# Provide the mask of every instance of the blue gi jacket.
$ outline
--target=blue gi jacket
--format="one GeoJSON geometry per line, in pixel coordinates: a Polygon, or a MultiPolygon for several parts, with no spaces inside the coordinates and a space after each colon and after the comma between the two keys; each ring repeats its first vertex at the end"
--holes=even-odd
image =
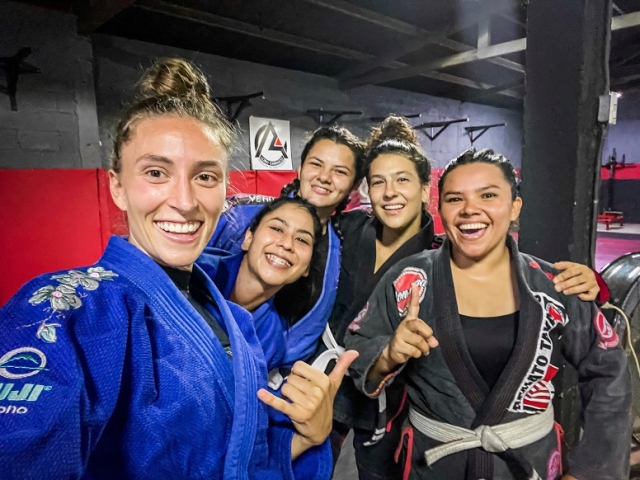
{"type": "Polygon", "coordinates": [[[233,356],[232,362],[207,324],[156,263],[137,248],[114,236],[102,257],[95,266],[40,276],[25,285],[0,311],[4,331],[0,339],[0,477],[9,479],[26,478],[67,479],[71,478],[206,479],[285,479],[330,478],[332,461],[326,445],[307,451],[292,464],[290,447],[293,434],[292,425],[270,421],[268,408],[257,399],[257,390],[266,386],[268,370],[250,318],[243,309],[227,302],[196,265],[193,274],[201,276],[216,304],[206,306],[229,335],[233,356]]]}
{"type": "MultiPolygon", "coordinates": [[[[277,365],[273,363],[272,367],[289,367],[298,360],[306,360],[314,353],[332,310],[336,295],[340,270],[340,241],[329,221],[327,228],[329,244],[324,275],[322,292],[316,305],[301,319],[293,326],[282,331],[285,341],[284,355],[277,365]]],[[[233,205],[220,219],[212,238],[197,263],[213,279],[218,264],[224,256],[242,253],[241,246],[246,232],[257,213],[264,207],[264,203],[238,204],[233,197],[227,200],[233,205]]],[[[272,337],[263,335],[256,323],[259,340],[265,350],[265,356],[270,359],[269,350],[273,350],[272,337]]],[[[228,264],[230,269],[234,260],[227,260],[228,264]]],[[[221,284],[215,281],[220,289],[221,284]]],[[[259,314],[255,311],[254,318],[259,314]]],[[[274,311],[270,310],[269,315],[274,311]]]]}

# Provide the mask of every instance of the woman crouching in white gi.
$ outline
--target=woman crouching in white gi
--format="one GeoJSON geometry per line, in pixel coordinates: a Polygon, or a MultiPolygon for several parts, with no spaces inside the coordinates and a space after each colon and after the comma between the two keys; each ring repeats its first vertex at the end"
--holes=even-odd
{"type": "Polygon", "coordinates": [[[5,411],[0,416],[0,476],[4,479],[34,478],[61,479],[328,479],[333,465],[327,438],[331,428],[333,398],[352,354],[345,354],[339,361],[341,371],[329,377],[300,362],[293,365],[287,402],[266,391],[268,369],[249,312],[226,300],[195,262],[212,235],[224,204],[229,151],[234,137],[230,124],[211,102],[208,84],[202,73],[182,59],[164,59],[152,66],[141,79],[139,99],[127,110],[117,128],[109,177],[113,201],[127,214],[130,233],[128,239],[112,237],[101,259],[93,266],[40,276],[25,285],[0,311],[3,332],[0,341],[0,400],[5,411]],[[190,284],[182,287],[175,270],[191,271],[190,284]],[[277,415],[268,405],[289,416],[277,415]]]}
{"type": "Polygon", "coordinates": [[[345,345],[361,353],[350,369],[357,388],[374,398],[399,374],[407,384],[410,408],[406,447],[405,478],[434,480],[537,479],[619,480],[627,477],[630,439],[630,381],[625,355],[618,338],[596,305],[556,292],[552,280],[556,272],[550,264],[519,252],[508,231],[510,223],[518,218],[522,202],[516,195],[515,174],[507,159],[488,150],[469,150],[450,163],[439,181],[440,211],[448,238],[441,249],[417,254],[396,264],[380,282],[365,309],[350,326],[345,345]],[[562,431],[554,422],[552,403],[554,392],[552,379],[563,366],[563,357],[578,370],[582,403],[583,433],[579,444],[567,453],[568,472],[562,477],[562,431]]]}

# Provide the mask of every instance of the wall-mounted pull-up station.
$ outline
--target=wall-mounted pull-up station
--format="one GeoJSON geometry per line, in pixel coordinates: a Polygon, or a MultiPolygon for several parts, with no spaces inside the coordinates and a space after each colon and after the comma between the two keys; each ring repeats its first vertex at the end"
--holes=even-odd
{"type": "Polygon", "coordinates": [[[360,110],[325,110],[321,108],[319,109],[307,110],[306,114],[311,117],[318,123],[325,126],[330,125],[334,123],[339,119],[345,115],[361,115],[364,113],[360,110]],[[329,120],[325,120],[325,116],[330,116],[329,120]]]}
{"type": "Polygon", "coordinates": [[[249,100],[256,98],[260,98],[264,99],[264,91],[251,94],[238,96],[218,97],[212,99],[217,103],[226,103],[226,116],[231,121],[235,121],[244,110],[253,104],[249,100]],[[235,110],[232,108],[237,104],[238,104],[235,110]]]}
{"type": "Polygon", "coordinates": [[[429,132],[424,131],[423,133],[432,141],[433,141],[445,131],[451,124],[467,122],[470,120],[467,118],[462,119],[450,120],[434,122],[429,122],[423,123],[413,127],[416,130],[422,130],[429,129],[429,132]],[[435,128],[439,129],[434,133],[435,128]]]}
{"type": "Polygon", "coordinates": [[[465,127],[465,130],[468,134],[470,138],[472,144],[480,138],[487,131],[492,128],[505,126],[507,123],[498,123],[500,124],[495,124],[479,126],[465,127]],[[480,132],[474,136],[474,132],[480,132]]]}
{"type": "Polygon", "coordinates": [[[3,70],[5,73],[7,84],[6,86],[0,85],[0,92],[9,96],[12,111],[18,111],[16,94],[19,75],[24,74],[41,74],[40,69],[24,61],[32,52],[31,48],[26,47],[20,49],[16,54],[11,57],[0,57],[0,70],[3,70]]]}
{"type": "MultiPolygon", "coordinates": [[[[416,114],[403,115],[397,114],[389,114],[391,115],[400,117],[408,119],[418,118],[422,117],[421,116],[420,112],[416,114]]],[[[379,123],[385,120],[388,117],[369,117],[369,121],[375,122],[379,123]]]]}

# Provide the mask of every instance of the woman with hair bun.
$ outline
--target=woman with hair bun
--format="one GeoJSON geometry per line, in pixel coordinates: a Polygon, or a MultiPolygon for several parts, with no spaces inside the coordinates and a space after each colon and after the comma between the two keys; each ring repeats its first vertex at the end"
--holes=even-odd
{"type": "Polygon", "coordinates": [[[231,127],[209,97],[209,88],[203,73],[182,59],[161,59],[146,71],[140,83],[137,98],[117,126],[109,174],[112,199],[127,215],[130,233],[128,238],[112,237],[102,257],[95,265],[39,276],[26,284],[0,311],[4,331],[0,341],[0,462],[3,478],[215,479],[328,479],[332,467],[327,442],[334,394],[354,353],[342,357],[338,373],[327,376],[298,361],[292,368],[289,403],[268,393],[266,361],[248,312],[227,300],[195,262],[213,233],[224,204],[229,153],[235,137],[231,127]]]}
{"type": "MultiPolygon", "coordinates": [[[[443,241],[434,234],[432,216],[426,211],[430,198],[431,165],[418,140],[417,134],[404,118],[390,116],[373,129],[367,142],[365,170],[373,216],[362,210],[348,211],[340,222],[344,236],[341,269],[337,299],[329,321],[330,332],[324,333],[325,344],[318,350],[341,354],[348,330],[357,331],[367,311],[368,301],[375,287],[386,272],[402,259],[427,249],[438,248],[443,241]]],[[[346,378],[338,394],[334,406],[334,428],[331,439],[335,462],[348,431],[354,429],[354,446],[360,479],[402,478],[402,470],[393,458],[399,442],[401,425],[406,414],[404,386],[399,382],[386,389],[386,399],[380,403],[366,396],[356,389],[351,378],[346,378]]],[[[583,294],[588,291],[594,299],[598,289],[594,273],[584,265],[568,264],[577,273],[579,288],[575,293],[583,294]]],[[[560,285],[563,289],[574,284],[574,277],[569,285],[560,285]]]]}

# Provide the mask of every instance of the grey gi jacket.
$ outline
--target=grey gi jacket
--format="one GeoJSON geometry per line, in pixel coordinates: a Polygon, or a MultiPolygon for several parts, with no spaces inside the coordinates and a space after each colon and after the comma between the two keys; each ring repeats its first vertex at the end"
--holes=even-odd
{"type": "MultiPolygon", "coordinates": [[[[448,240],[439,250],[425,251],[402,260],[383,277],[366,306],[351,324],[345,340],[346,348],[358,350],[361,354],[349,369],[356,388],[374,398],[399,374],[407,385],[411,408],[430,418],[469,429],[508,422],[546,410],[551,404],[554,394],[553,378],[563,366],[563,358],[578,370],[580,392],[582,400],[583,434],[579,443],[567,456],[568,473],[581,480],[619,480],[628,478],[631,422],[630,417],[631,392],[630,379],[625,353],[617,336],[595,304],[556,292],[551,279],[556,272],[550,264],[519,252],[514,241],[509,236],[508,243],[516,269],[521,300],[519,325],[513,354],[493,389],[489,389],[473,363],[466,346],[458,312],[450,266],[450,244],[448,240]],[[420,287],[420,317],[431,327],[440,345],[427,356],[409,362],[378,385],[367,384],[367,374],[408,311],[410,287],[415,283],[420,287]]],[[[557,428],[539,441],[524,447],[496,454],[478,448],[443,457],[428,468],[424,459],[424,451],[440,444],[414,429],[409,451],[412,479],[446,480],[479,479],[516,479],[524,477],[533,469],[544,479],[552,480],[561,477],[562,442],[557,428]]]]}

